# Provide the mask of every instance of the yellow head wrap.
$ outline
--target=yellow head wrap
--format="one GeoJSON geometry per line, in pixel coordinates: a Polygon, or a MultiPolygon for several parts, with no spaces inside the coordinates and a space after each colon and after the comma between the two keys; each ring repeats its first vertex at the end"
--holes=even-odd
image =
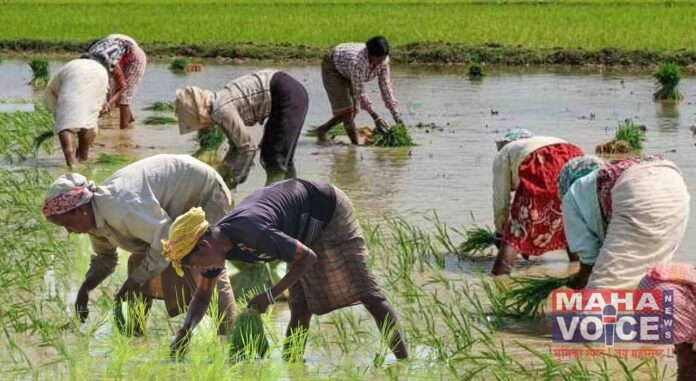
{"type": "Polygon", "coordinates": [[[181,267],[181,260],[185,257],[193,250],[196,244],[206,231],[209,225],[205,218],[205,212],[199,207],[194,207],[184,214],[177,217],[170,227],[168,240],[162,240],[162,244],[164,249],[162,253],[164,257],[171,261],[172,266],[180,277],[185,274],[181,267]]]}

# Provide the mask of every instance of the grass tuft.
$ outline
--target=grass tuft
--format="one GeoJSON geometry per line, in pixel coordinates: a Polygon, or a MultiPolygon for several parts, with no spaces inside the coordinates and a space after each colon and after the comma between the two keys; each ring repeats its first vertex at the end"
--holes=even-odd
{"type": "Polygon", "coordinates": [[[542,313],[545,301],[550,296],[551,292],[566,285],[568,281],[569,277],[519,277],[513,279],[512,285],[506,288],[504,292],[503,298],[506,310],[511,314],[523,318],[530,319],[534,318],[542,313]]]}
{"type": "Polygon", "coordinates": [[[172,71],[179,73],[185,72],[186,68],[189,63],[189,59],[188,58],[178,57],[180,58],[176,58],[170,63],[169,68],[172,71]]]}
{"type": "Polygon", "coordinates": [[[626,119],[624,122],[620,122],[617,129],[615,137],[617,141],[622,141],[627,143],[633,151],[638,152],[643,149],[643,143],[645,140],[645,133],[644,128],[642,128],[636,124],[630,119],[626,119]]]}
{"type": "Polygon", "coordinates": [[[150,116],[145,119],[143,123],[147,125],[172,125],[177,123],[177,119],[169,116],[164,116],[157,115],[153,116],[150,116]]]}
{"type": "Polygon", "coordinates": [[[465,240],[460,245],[458,249],[458,255],[461,257],[467,257],[480,254],[489,249],[490,247],[495,245],[495,233],[490,227],[476,227],[465,230],[465,240]]]}
{"type": "Polygon", "coordinates": [[[246,308],[240,312],[235,320],[230,339],[230,357],[234,360],[246,360],[258,357],[264,357],[269,348],[269,343],[265,333],[262,317],[259,312],[251,308],[246,308]]]}

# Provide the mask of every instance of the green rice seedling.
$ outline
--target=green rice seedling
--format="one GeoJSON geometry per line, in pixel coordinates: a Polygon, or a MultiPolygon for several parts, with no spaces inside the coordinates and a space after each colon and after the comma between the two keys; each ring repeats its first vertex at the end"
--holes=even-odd
{"type": "Polygon", "coordinates": [[[433,217],[429,219],[432,223],[435,230],[435,238],[444,248],[447,252],[452,253],[456,253],[458,250],[457,246],[453,243],[450,234],[450,230],[446,222],[442,221],[438,216],[437,212],[433,212],[433,217]]]}
{"type": "Polygon", "coordinates": [[[169,101],[156,101],[151,104],[145,108],[143,109],[148,111],[165,112],[174,112],[174,103],[169,101]]]}
{"type": "Polygon", "coordinates": [[[531,319],[539,315],[543,312],[544,303],[553,291],[566,285],[570,277],[518,277],[513,279],[513,283],[505,292],[503,298],[505,302],[505,307],[508,312],[521,318],[531,319]]]}
{"type": "Polygon", "coordinates": [[[471,79],[481,79],[484,75],[485,77],[485,68],[483,64],[479,62],[471,62],[468,67],[467,72],[468,70],[468,77],[471,79]]]}
{"type": "Polygon", "coordinates": [[[155,116],[150,116],[145,119],[143,123],[147,125],[174,125],[178,123],[177,119],[169,116],[153,115],[155,116]]]}
{"type": "Polygon", "coordinates": [[[678,102],[684,99],[683,93],[678,88],[678,86],[682,76],[681,71],[678,65],[672,62],[659,64],[657,71],[653,75],[657,82],[658,88],[654,94],[654,99],[661,101],[669,101],[678,102]]]}
{"type": "Polygon", "coordinates": [[[124,155],[100,153],[95,162],[96,164],[103,165],[119,166],[126,165],[133,162],[134,159],[124,155]]]}
{"type": "Polygon", "coordinates": [[[0,126],[2,126],[3,132],[0,136],[0,152],[2,152],[5,159],[10,162],[25,160],[31,156],[38,154],[38,151],[43,148],[47,153],[51,153],[53,146],[45,143],[51,140],[46,137],[53,135],[53,118],[49,110],[42,103],[37,103],[33,112],[22,112],[0,113],[0,126]],[[41,137],[42,142],[37,142],[38,137],[41,137]]]}
{"type": "MultiPolygon", "coordinates": [[[[347,136],[347,132],[344,125],[341,123],[331,129],[327,134],[331,138],[339,136],[347,136]]],[[[312,137],[316,137],[317,135],[316,128],[312,128],[305,133],[305,136],[312,137]]]]}
{"type": "Polygon", "coordinates": [[[181,73],[185,72],[186,68],[189,63],[189,59],[187,58],[180,57],[176,58],[171,62],[169,66],[169,70],[179,73],[181,73]]]}
{"type": "Polygon", "coordinates": [[[39,58],[35,58],[30,60],[28,64],[32,71],[32,79],[29,83],[37,87],[44,87],[47,85],[50,78],[50,68],[49,63],[47,60],[39,58]]]}
{"type": "Polygon", "coordinates": [[[264,330],[263,321],[259,312],[252,308],[246,308],[240,312],[235,320],[230,339],[230,357],[236,361],[252,359],[265,356],[269,348],[269,343],[264,330]]]}
{"type": "Polygon", "coordinates": [[[484,226],[480,226],[465,230],[465,239],[459,247],[457,253],[460,258],[467,258],[484,253],[488,249],[496,244],[495,232],[491,228],[484,226]]]}
{"type": "Polygon", "coordinates": [[[199,150],[217,150],[221,146],[225,139],[225,136],[220,126],[214,126],[199,131],[196,139],[199,145],[199,150]]]}
{"type": "Polygon", "coordinates": [[[393,126],[383,133],[375,133],[372,137],[372,145],[380,147],[401,147],[414,146],[415,144],[410,136],[406,127],[402,124],[398,124],[393,126]]]}
{"type": "Polygon", "coordinates": [[[627,119],[623,122],[620,122],[617,129],[615,137],[616,141],[622,141],[628,143],[628,144],[634,152],[640,152],[643,147],[643,143],[645,140],[645,133],[644,129],[637,125],[631,119],[627,119]]]}
{"type": "Polygon", "coordinates": [[[45,146],[50,147],[52,146],[52,141],[55,136],[55,130],[48,130],[39,134],[34,140],[32,144],[32,151],[34,155],[37,155],[41,148],[45,146]],[[51,143],[49,146],[49,141],[51,143]]]}

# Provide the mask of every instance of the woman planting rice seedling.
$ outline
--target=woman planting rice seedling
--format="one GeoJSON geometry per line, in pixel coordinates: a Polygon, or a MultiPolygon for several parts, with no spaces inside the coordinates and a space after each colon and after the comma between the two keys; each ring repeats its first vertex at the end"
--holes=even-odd
{"type": "Polygon", "coordinates": [[[374,318],[379,328],[392,334],[386,339],[397,358],[407,358],[407,351],[402,334],[398,328],[397,317],[383,295],[374,277],[368,269],[366,246],[350,200],[341,190],[329,184],[317,183],[299,179],[291,179],[271,185],[256,191],[214,226],[210,226],[202,209],[196,207],[178,218],[170,228],[169,240],[164,243],[164,255],[172,261],[172,265],[180,274],[183,267],[200,269],[206,282],[201,282],[190,304],[186,321],[172,341],[172,352],[176,353],[186,347],[191,332],[201,319],[210,302],[214,284],[225,264],[225,259],[259,263],[281,260],[289,263],[289,271],[281,280],[249,301],[249,306],[263,314],[281,293],[289,289],[290,321],[286,332],[287,336],[307,331],[312,315],[322,315],[343,307],[359,304],[363,304],[374,318]]]}
{"type": "Polygon", "coordinates": [[[692,264],[680,263],[664,263],[651,266],[638,285],[638,289],[649,290],[672,291],[673,295],[673,312],[672,317],[674,322],[673,331],[674,352],[677,360],[677,381],[691,381],[696,380],[696,353],[693,348],[696,343],[696,270],[692,264]]]}
{"type": "Polygon", "coordinates": [[[259,145],[261,152],[261,163],[266,171],[268,184],[284,179],[295,177],[294,152],[305,118],[308,106],[308,96],[304,86],[285,72],[267,69],[237,78],[216,93],[193,86],[177,90],[176,110],[181,134],[197,131],[217,124],[221,126],[229,142],[229,148],[220,169],[223,176],[232,190],[245,181],[253,162],[257,147],[246,127],[265,122],[264,135],[259,145]]]}
{"type": "Polygon", "coordinates": [[[599,159],[587,156],[568,162],[559,178],[559,186],[566,235],[570,251],[578,254],[581,264],[580,272],[569,281],[569,286],[578,289],[634,289],[650,265],[670,261],[684,236],[689,214],[689,195],[679,169],[671,162],[660,158],[628,159],[618,161],[603,166],[599,159]]]}
{"type": "Polygon", "coordinates": [[[389,44],[385,37],[378,36],[370,39],[365,44],[355,43],[347,43],[336,46],[325,56],[322,65],[322,76],[324,87],[329,98],[333,114],[331,119],[316,129],[319,141],[326,141],[326,134],[335,126],[342,122],[345,127],[352,144],[359,144],[355,120],[358,111],[357,104],[371,116],[374,121],[377,132],[383,132],[388,129],[388,125],[376,112],[372,103],[365,92],[365,83],[377,78],[384,103],[391,113],[397,125],[403,125],[398,109],[398,104],[392,88],[389,55],[389,44]]]}
{"type": "MultiPolygon", "coordinates": [[[[560,139],[551,137],[535,136],[529,131],[516,128],[507,132],[504,137],[496,142],[499,150],[493,165],[493,204],[496,235],[500,240],[499,251],[492,270],[492,275],[502,275],[509,274],[519,252],[525,257],[542,255],[547,252],[564,248],[567,244],[563,230],[563,225],[557,188],[557,179],[564,165],[571,159],[583,155],[581,149],[560,139]],[[510,200],[513,190],[515,194],[511,204],[510,200]]],[[[574,261],[578,259],[569,252],[570,261],[574,261]]]]}
{"type": "Polygon", "coordinates": [[[114,91],[112,91],[104,107],[104,112],[111,112],[118,104],[120,119],[120,129],[127,129],[134,120],[130,106],[137,87],[144,75],[147,64],[147,58],[144,52],[132,38],[121,34],[112,34],[91,44],[81,58],[91,59],[103,65],[109,72],[116,86],[114,91]]]}
{"type": "Polygon", "coordinates": [[[76,59],[67,63],[52,80],[46,90],[45,97],[46,105],[53,114],[55,122],[53,129],[57,132],[67,165],[72,167],[78,159],[82,161],[87,160],[89,151],[97,134],[99,114],[108,93],[108,73],[103,66],[92,60],[76,59]]]}
{"type": "MultiPolygon", "coordinates": [[[[50,222],[63,227],[70,233],[88,233],[96,256],[92,257],[85,279],[78,292],[75,307],[82,320],[87,316],[88,294],[113,272],[118,262],[117,247],[131,253],[128,262],[128,277],[116,296],[117,300],[137,296],[145,299],[148,311],[153,298],[163,298],[170,316],[181,314],[183,305],[191,299],[199,273],[188,269],[183,274],[183,279],[176,275],[162,255],[162,239],[167,237],[171,223],[177,217],[193,207],[202,207],[212,222],[224,216],[230,204],[230,194],[223,181],[214,169],[187,155],[157,155],[131,164],[116,172],[98,187],[82,176],[74,173],[60,176],[50,187],[42,212],[50,222]]],[[[218,267],[221,274],[217,281],[219,296],[219,310],[224,323],[218,331],[224,335],[233,317],[234,298],[224,264],[218,267]]]]}

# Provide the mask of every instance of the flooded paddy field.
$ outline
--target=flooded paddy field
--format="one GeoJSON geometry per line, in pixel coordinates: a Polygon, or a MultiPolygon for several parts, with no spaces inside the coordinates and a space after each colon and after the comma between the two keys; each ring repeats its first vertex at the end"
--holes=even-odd
{"type": "MultiPolygon", "coordinates": [[[[111,331],[110,299],[125,278],[125,265],[90,295],[92,313],[86,325],[58,331],[72,316],[72,302],[88,265],[90,250],[86,237],[64,237],[64,232],[46,230],[65,242],[60,253],[51,254],[26,286],[32,289],[3,297],[12,307],[5,306],[5,330],[0,346],[0,367],[6,374],[26,378],[55,374],[58,378],[126,378],[159,379],[258,378],[451,379],[490,377],[501,379],[586,379],[580,365],[569,363],[545,367],[543,355],[551,356],[548,323],[543,319],[531,322],[510,321],[487,314],[487,299],[480,286],[491,266],[492,258],[459,260],[442,241],[433,221],[435,212],[441,224],[447,224],[452,242],[462,241],[455,231],[478,224],[492,225],[491,167],[495,152],[494,140],[511,127],[524,127],[538,134],[561,137],[593,153],[595,145],[610,139],[618,122],[629,118],[647,127],[646,153],[661,154],[679,165],[691,191],[696,189],[696,149],[691,126],[696,124],[696,78],[686,77],[680,87],[686,99],[676,107],[653,102],[654,80],[647,74],[583,72],[562,68],[497,69],[479,81],[468,80],[462,68],[395,67],[393,79],[406,124],[418,146],[400,149],[348,146],[346,137],[337,137],[332,145],[322,146],[306,135],[301,138],[295,156],[299,177],[334,183],[351,197],[366,228],[373,269],[400,317],[414,360],[398,364],[380,342],[373,321],[361,306],[317,318],[312,322],[305,365],[285,366],[276,347],[269,359],[253,364],[225,365],[225,350],[209,323],[199,329],[187,360],[176,365],[165,360],[170,336],[183,318],[168,319],[159,302],[148,322],[148,337],[132,339],[111,331]],[[37,313],[33,320],[7,318],[21,315],[23,310],[37,313]],[[33,298],[21,310],[17,298],[33,298]],[[472,300],[484,303],[480,311],[472,300]]],[[[119,166],[98,164],[93,160],[101,153],[117,154],[136,159],[159,153],[193,153],[197,147],[192,135],[178,135],[178,127],[143,125],[142,120],[157,113],[143,110],[154,101],[171,101],[176,88],[191,84],[214,90],[233,78],[263,68],[256,66],[204,65],[202,72],[185,75],[172,74],[163,62],[150,64],[135,100],[136,127],[121,132],[115,120],[103,120],[91,162],[74,170],[101,181],[119,166]]],[[[317,66],[291,66],[282,68],[304,84],[311,99],[304,132],[328,119],[330,111],[317,66]]],[[[7,59],[0,66],[0,100],[37,99],[42,95],[27,84],[32,75],[24,60],[7,59]]],[[[551,253],[533,261],[522,261],[512,274],[563,274],[575,270],[561,253],[551,253]]],[[[50,155],[43,154],[23,162],[5,163],[4,172],[39,166],[55,176],[65,171],[59,148],[50,155]]],[[[664,366],[670,380],[674,360],[670,358],[645,365],[633,372],[635,379],[659,379],[664,366]]],[[[236,202],[265,184],[265,174],[257,162],[248,179],[233,195],[236,202]]],[[[691,262],[696,260],[696,227],[693,217],[676,259],[691,262]]],[[[279,341],[289,316],[286,305],[278,304],[267,322],[279,341]]],[[[626,379],[621,363],[609,358],[606,372],[614,374],[611,379],[626,379]]],[[[586,361],[590,380],[601,376],[602,361],[586,361]]],[[[381,106],[375,84],[369,88],[371,99],[381,106]]],[[[358,116],[358,125],[368,125],[371,120],[363,113],[358,116]]],[[[34,200],[42,201],[44,189],[37,185],[34,200]]],[[[50,70],[55,74],[63,62],[53,61],[50,70]]],[[[251,128],[258,139],[263,128],[256,126],[251,128]]]]}

